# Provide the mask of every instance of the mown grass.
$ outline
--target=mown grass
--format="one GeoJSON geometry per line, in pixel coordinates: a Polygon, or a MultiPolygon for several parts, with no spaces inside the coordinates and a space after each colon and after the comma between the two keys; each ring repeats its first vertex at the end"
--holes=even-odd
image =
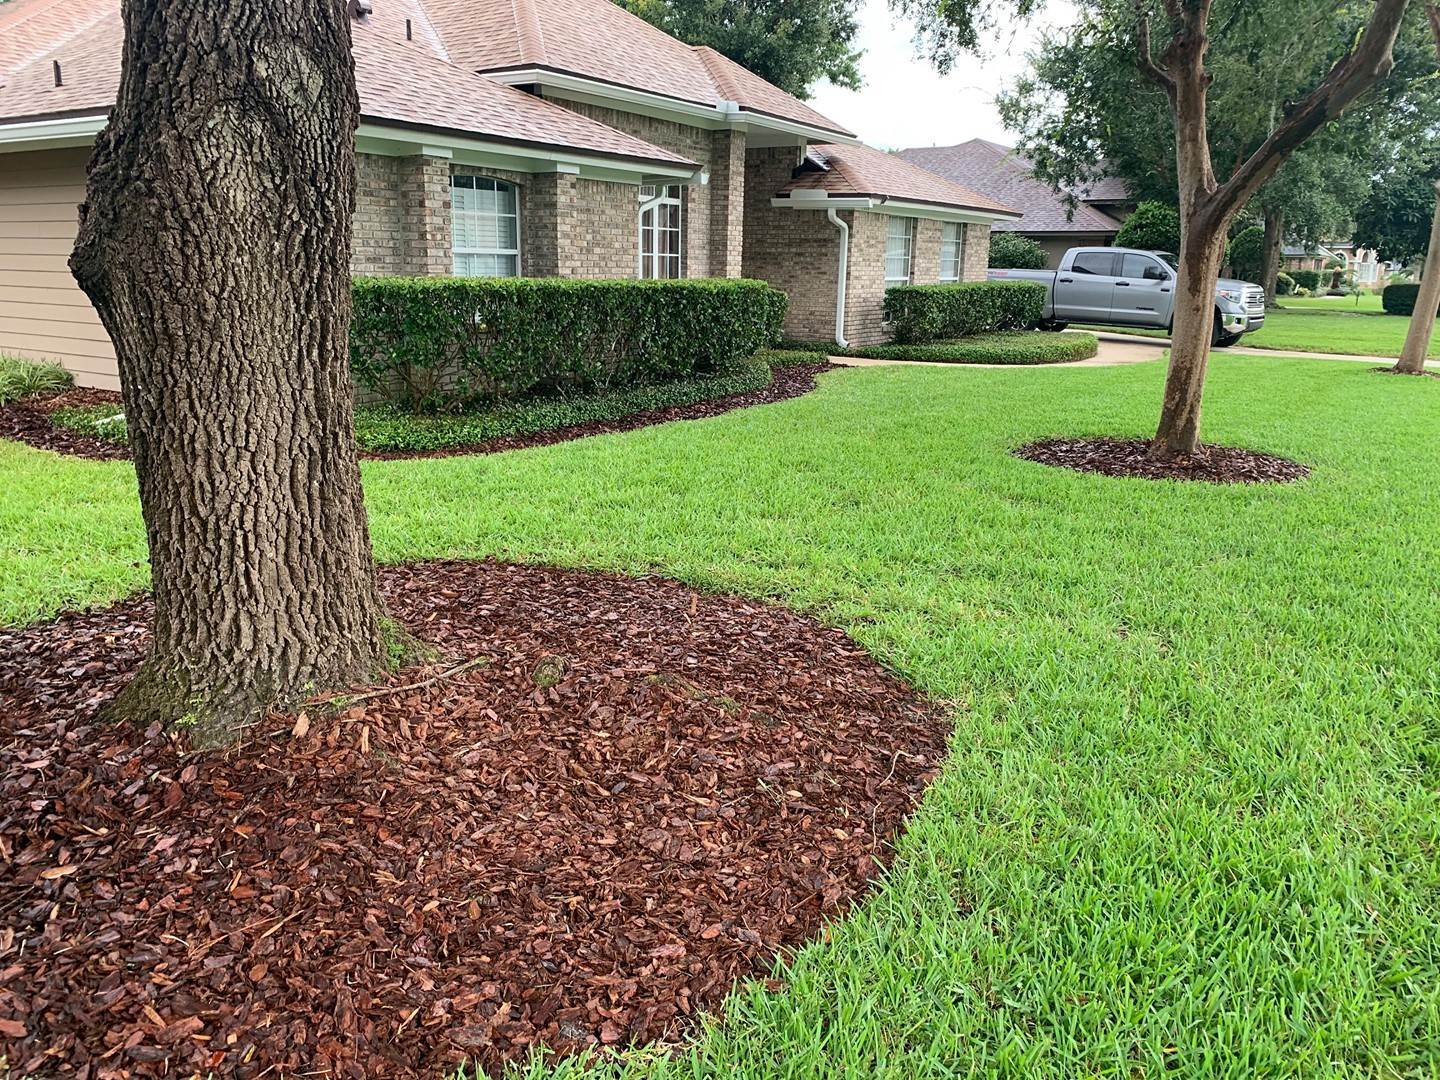
{"type": "MultiPolygon", "coordinates": [[[[1146,434],[1153,424],[1164,373],[1159,363],[1092,369],[879,368],[826,374],[817,394],[762,409],[498,456],[366,463],[365,476],[378,557],[484,556],[665,573],[708,587],[776,597],[843,628],[930,695],[954,702],[955,731],[948,765],[899,842],[898,860],[871,899],[781,966],[782,990],[740,986],[719,1021],[676,1057],[643,1049],[609,1063],[534,1063],[529,1078],[1107,1077],[1433,1077],[1440,1062],[1440,612],[1432,554],[1440,526],[1440,478],[1432,464],[1440,431],[1440,382],[1381,377],[1358,365],[1219,355],[1213,363],[1205,428],[1210,439],[1276,452],[1311,464],[1313,476],[1292,486],[1236,487],[1104,479],[1013,459],[1010,448],[1046,434],[1146,434]]],[[[19,622],[144,585],[143,546],[127,465],[70,462],[24,448],[0,445],[0,620],[19,622]]]]}

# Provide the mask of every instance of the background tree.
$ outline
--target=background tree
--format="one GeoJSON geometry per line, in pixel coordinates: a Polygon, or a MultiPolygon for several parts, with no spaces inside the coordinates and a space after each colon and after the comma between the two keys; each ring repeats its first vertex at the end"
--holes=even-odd
{"type": "Polygon", "coordinates": [[[1048,260],[1044,248],[1036,241],[1012,232],[991,231],[988,265],[993,268],[1028,269],[1037,270],[1046,268],[1048,260]]]}
{"type": "Polygon", "coordinates": [[[1435,206],[1435,183],[1440,180],[1440,143],[1398,155],[1386,164],[1367,198],[1360,203],[1355,215],[1356,225],[1354,239],[1358,245],[1375,250],[1381,259],[1409,265],[1419,260],[1427,251],[1435,206]]]}
{"type": "Polygon", "coordinates": [[[1228,245],[1226,258],[1235,276],[1243,280],[1254,280],[1260,276],[1266,241],[1266,234],[1263,226],[1251,225],[1238,232],[1228,245]]]}
{"type": "MultiPolygon", "coordinates": [[[[1392,71],[1394,47],[1408,6],[1407,0],[1377,0],[1361,7],[1345,0],[1087,0],[1095,34],[1114,44],[1127,43],[1136,65],[1163,94],[1173,126],[1182,238],[1169,372],[1151,457],[1162,462],[1198,452],[1203,392],[1214,326],[1214,294],[1231,222],[1289,157],[1392,71]],[[1210,99],[1220,74],[1207,64],[1212,29],[1219,36],[1244,20],[1261,39],[1304,26],[1307,40],[1324,41],[1333,59],[1317,81],[1283,103],[1264,137],[1218,168],[1210,136],[1210,99]],[[1153,27],[1162,27],[1157,43],[1153,27]]],[[[1026,11],[1037,5],[1033,0],[891,0],[899,10],[916,18],[922,43],[942,58],[974,39],[978,24],[1004,9],[1026,11]]],[[[1293,68],[1308,76],[1309,65],[1297,64],[1293,68]]]]}
{"type": "Polygon", "coordinates": [[[115,343],[149,549],[154,593],[153,643],[147,660],[113,706],[121,718],[191,725],[200,744],[227,742],[273,707],[289,705],[316,689],[371,679],[387,662],[384,608],[376,590],[354,439],[348,356],[350,227],[355,195],[354,139],[358,113],[348,19],[338,0],[274,0],[252,5],[223,0],[123,0],[125,34],[118,99],[95,148],[72,268],[115,343]]]}
{"type": "Polygon", "coordinates": [[[707,45],[797,97],[807,98],[815,83],[823,78],[855,90],[861,86],[858,64],[860,53],[854,46],[857,0],[615,0],[629,10],[689,44],[707,45]]]}
{"type": "MultiPolygon", "coordinates": [[[[1440,178],[1434,184],[1435,206],[1420,287],[1405,344],[1395,370],[1407,374],[1424,374],[1430,343],[1440,311],[1440,178]]],[[[1425,8],[1438,63],[1440,63],[1440,2],[1429,0],[1425,8]]]]}
{"type": "Polygon", "coordinates": [[[1173,205],[1155,201],[1147,201],[1139,204],[1131,215],[1125,220],[1116,236],[1116,246],[1175,253],[1179,250],[1181,239],[1181,225],[1178,209],[1173,205]]]}

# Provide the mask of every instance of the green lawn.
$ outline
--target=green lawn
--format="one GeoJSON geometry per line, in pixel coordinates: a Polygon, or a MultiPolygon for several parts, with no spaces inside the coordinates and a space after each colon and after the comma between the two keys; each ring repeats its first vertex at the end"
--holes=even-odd
{"type": "Polygon", "coordinates": [[[1384,314],[1381,295],[1377,293],[1352,293],[1346,297],[1313,296],[1309,297],[1281,296],[1277,301],[1282,308],[1289,310],[1308,310],[1345,313],[1364,312],[1384,314]]]}
{"type": "MultiPolygon", "coordinates": [[[[595,1077],[893,1078],[1434,1077],[1440,1061],[1440,608],[1433,554],[1440,531],[1440,473],[1430,467],[1440,435],[1440,382],[1379,376],[1358,365],[1217,355],[1212,368],[1205,427],[1210,438],[1293,456],[1315,468],[1304,483],[1254,488],[1116,480],[1051,469],[1010,457],[1014,445],[1054,433],[1147,433],[1164,380],[1160,364],[1088,369],[877,368],[827,374],[817,394],[761,409],[499,456],[365,464],[378,556],[487,556],[668,573],[707,587],[777,597],[845,629],[929,694],[955,703],[952,757],[901,841],[898,862],[870,901],[786,963],[781,991],[739,988],[720,1021],[678,1058],[642,1050],[595,1077]]],[[[0,443],[0,621],[18,622],[143,586],[143,546],[128,465],[79,463],[0,443]]]]}

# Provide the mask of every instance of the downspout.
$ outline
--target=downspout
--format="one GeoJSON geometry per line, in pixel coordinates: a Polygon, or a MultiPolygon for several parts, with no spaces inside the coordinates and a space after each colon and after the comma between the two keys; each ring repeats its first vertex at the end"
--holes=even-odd
{"type": "Polygon", "coordinates": [[[845,335],[846,291],[847,283],[849,228],[847,224],[839,218],[835,209],[829,207],[826,218],[839,230],[840,235],[835,316],[835,341],[842,348],[849,348],[845,335]]]}

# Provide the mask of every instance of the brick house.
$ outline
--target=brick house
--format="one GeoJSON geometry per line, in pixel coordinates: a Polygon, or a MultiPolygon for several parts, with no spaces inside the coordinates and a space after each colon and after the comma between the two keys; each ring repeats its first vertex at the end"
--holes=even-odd
{"type": "MultiPolygon", "coordinates": [[[[982,279],[990,223],[1017,216],[1001,204],[867,146],[838,124],[709,48],[688,46],[605,0],[352,0],[354,51],[362,117],[357,137],[358,200],[354,224],[353,267],[356,274],[434,274],[593,277],[754,277],[771,281],[791,296],[788,332],[797,337],[867,343],[884,339],[880,307],[886,283],[982,279]]],[[[117,386],[114,348],[67,270],[88,150],[117,92],[122,36],[118,0],[10,0],[0,8],[0,352],[60,360],[86,385],[117,386]]]]}

